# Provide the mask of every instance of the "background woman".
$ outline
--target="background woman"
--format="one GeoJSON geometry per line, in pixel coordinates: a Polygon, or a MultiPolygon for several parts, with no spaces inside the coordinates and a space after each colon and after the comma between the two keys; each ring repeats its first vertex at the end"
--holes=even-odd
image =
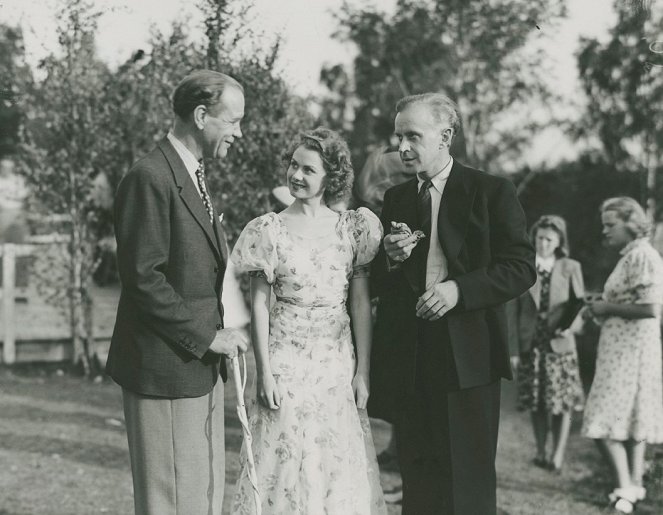
{"type": "Polygon", "coordinates": [[[606,200],[601,207],[601,217],[606,244],[619,249],[622,257],[605,283],[602,300],[590,303],[587,312],[601,323],[601,331],[597,353],[596,372],[587,401],[582,432],[587,437],[600,440],[615,472],[617,487],[610,496],[617,510],[624,513],[631,513],[635,502],[646,497],[642,482],[646,443],[663,443],[663,392],[660,321],[661,303],[663,299],[663,260],[647,240],[651,225],[641,206],[631,197],[619,197],[606,200]]]}
{"type": "Polygon", "coordinates": [[[569,252],[565,221],[561,217],[548,215],[540,218],[533,226],[530,233],[536,248],[537,281],[531,289],[515,301],[516,317],[513,334],[520,360],[517,376],[518,380],[519,410],[530,410],[537,450],[534,465],[561,471],[571,422],[571,413],[582,405],[583,395],[580,379],[574,335],[559,326],[568,315],[573,302],[583,298],[584,286],[581,267],[578,262],[567,257],[569,252]],[[548,455],[546,451],[547,439],[552,428],[552,452],[548,455]]]}
{"type": "MultiPolygon", "coordinates": [[[[287,183],[294,202],[279,214],[269,213],[251,221],[240,235],[231,258],[239,270],[251,273],[252,324],[251,333],[257,368],[257,401],[249,405],[249,413],[263,514],[330,514],[386,514],[386,509],[380,488],[378,467],[365,408],[369,393],[369,364],[371,336],[371,312],[368,283],[368,265],[377,252],[382,235],[379,219],[366,209],[339,213],[329,209],[349,193],[353,178],[349,149],[338,133],[320,127],[297,138],[282,159],[287,169],[287,183]],[[352,348],[351,321],[357,352],[352,348]],[[276,301],[270,306],[271,288],[276,301]]],[[[233,504],[233,513],[244,514],[254,513],[251,487],[243,470],[233,504]]]]}

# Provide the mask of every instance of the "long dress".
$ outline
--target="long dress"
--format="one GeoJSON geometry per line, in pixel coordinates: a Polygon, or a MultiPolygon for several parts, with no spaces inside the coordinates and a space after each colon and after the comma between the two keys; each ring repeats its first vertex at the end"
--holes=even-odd
{"type": "MultiPolygon", "coordinates": [[[[595,439],[632,440],[654,443],[663,443],[663,389],[660,318],[628,319],[616,316],[608,316],[602,322],[597,354],[596,372],[586,403],[582,432],[584,436],[595,439]]],[[[603,297],[606,302],[629,304],[660,304],[663,300],[663,260],[646,239],[635,239],[622,250],[622,257],[605,283],[603,297]]]]}
{"type": "Polygon", "coordinates": [[[553,334],[549,327],[547,318],[550,300],[551,271],[537,271],[541,284],[541,293],[531,353],[521,361],[518,370],[518,411],[536,411],[543,410],[554,415],[558,415],[581,409],[584,399],[578,366],[576,352],[557,353],[552,350],[550,343],[553,334]]]}
{"type": "MultiPolygon", "coordinates": [[[[258,403],[254,394],[248,403],[249,422],[252,436],[263,515],[360,515],[387,514],[379,479],[379,471],[366,411],[357,409],[351,384],[356,363],[346,303],[350,279],[367,272],[367,266],[377,253],[382,234],[380,222],[369,210],[361,208],[340,214],[333,233],[314,238],[304,238],[290,233],[278,213],[269,213],[251,221],[241,234],[230,258],[239,271],[263,275],[272,286],[276,300],[271,307],[268,350],[270,363],[281,397],[280,409],[271,410],[258,403]]],[[[230,513],[246,515],[255,513],[252,489],[247,476],[244,447],[240,455],[243,465],[230,513]]]]}

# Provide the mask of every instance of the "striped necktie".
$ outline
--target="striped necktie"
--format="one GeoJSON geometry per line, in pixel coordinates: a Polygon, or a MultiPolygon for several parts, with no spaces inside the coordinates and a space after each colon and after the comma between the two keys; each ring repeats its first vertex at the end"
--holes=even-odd
{"type": "Polygon", "coordinates": [[[432,224],[432,203],[430,190],[432,183],[430,179],[425,179],[421,185],[417,197],[417,211],[419,227],[425,233],[425,238],[419,241],[415,250],[415,254],[418,258],[420,279],[421,285],[425,292],[426,286],[427,260],[430,243],[432,224]]]}
{"type": "Polygon", "coordinates": [[[213,206],[206,185],[205,180],[205,176],[204,163],[201,161],[198,168],[195,173],[196,175],[198,185],[201,195],[203,203],[208,213],[210,219],[210,223],[214,224],[213,223],[213,206]]]}

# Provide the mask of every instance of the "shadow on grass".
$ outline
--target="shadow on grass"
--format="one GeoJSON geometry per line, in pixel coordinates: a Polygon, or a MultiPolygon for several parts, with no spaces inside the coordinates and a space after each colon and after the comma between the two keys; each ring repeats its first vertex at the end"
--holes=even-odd
{"type": "Polygon", "coordinates": [[[0,403],[0,412],[5,420],[24,420],[33,423],[39,423],[72,424],[82,427],[123,432],[125,422],[118,420],[122,425],[111,425],[106,422],[110,417],[91,414],[83,412],[59,412],[25,405],[0,403]]]}
{"type": "Polygon", "coordinates": [[[73,441],[37,435],[21,435],[10,433],[0,433],[0,448],[12,451],[19,451],[51,457],[56,455],[60,458],[84,464],[119,470],[129,470],[130,464],[128,450],[108,445],[73,441]]]}

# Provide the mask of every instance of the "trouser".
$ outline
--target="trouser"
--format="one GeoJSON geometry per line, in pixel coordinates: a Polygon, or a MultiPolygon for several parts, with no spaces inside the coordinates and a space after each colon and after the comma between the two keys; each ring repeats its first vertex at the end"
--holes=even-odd
{"type": "Polygon", "coordinates": [[[215,387],[209,394],[196,398],[171,399],[145,396],[123,389],[123,401],[133,478],[135,515],[221,515],[225,478],[224,421],[223,384],[219,378],[215,387]]]}
{"type": "Polygon", "coordinates": [[[450,358],[449,342],[440,339],[438,330],[428,336],[425,324],[418,345],[415,392],[405,404],[395,424],[400,465],[403,482],[403,515],[491,515],[496,513],[496,478],[495,467],[500,401],[500,381],[469,389],[449,391],[449,371],[454,369],[446,365],[450,358]]]}

